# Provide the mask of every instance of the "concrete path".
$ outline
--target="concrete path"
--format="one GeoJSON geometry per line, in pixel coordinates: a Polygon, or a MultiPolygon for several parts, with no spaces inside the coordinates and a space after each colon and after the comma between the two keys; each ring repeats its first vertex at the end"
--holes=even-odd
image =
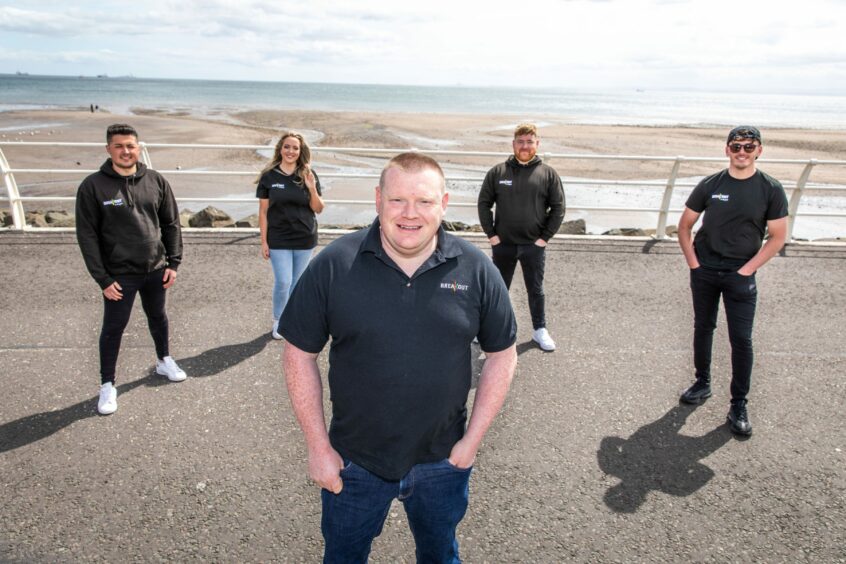
{"type": "MultiPolygon", "coordinates": [[[[671,561],[846,562],[846,378],[846,249],[792,246],[761,271],[753,389],[749,408],[755,436],[741,442],[725,426],[730,368],[723,316],[715,339],[715,396],[698,409],[678,404],[678,394],[692,381],[692,318],[687,271],[674,242],[556,240],[549,250],[547,282],[548,325],[560,348],[545,354],[533,345],[523,283],[517,275],[512,295],[520,326],[518,372],[503,412],[486,438],[471,481],[471,505],[459,530],[462,555],[467,562],[560,562],[671,561]]],[[[21,234],[0,232],[0,391],[0,562],[146,561],[319,562],[322,552],[318,490],[307,481],[304,444],[287,399],[280,362],[281,343],[270,340],[270,266],[260,259],[257,234],[186,234],[185,262],[169,301],[172,352],[191,377],[174,385],[153,373],[154,351],[138,304],[126,334],[118,367],[119,411],[108,418],[96,415],[101,294],[86,273],[72,233],[21,234]]],[[[412,562],[414,546],[400,505],[395,505],[372,553],[372,562],[412,562]]]]}

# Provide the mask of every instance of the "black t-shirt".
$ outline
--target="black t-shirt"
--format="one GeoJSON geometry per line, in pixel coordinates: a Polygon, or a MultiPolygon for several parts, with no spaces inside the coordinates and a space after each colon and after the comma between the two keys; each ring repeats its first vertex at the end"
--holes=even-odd
{"type": "MultiPolygon", "coordinates": [[[[267,212],[268,229],[267,234],[268,246],[272,249],[287,249],[300,250],[314,248],[317,244],[317,223],[315,215],[309,205],[310,198],[308,189],[298,176],[284,174],[277,167],[263,174],[257,186],[256,197],[270,200],[267,212]]],[[[314,172],[317,191],[322,194],[319,178],[314,172]]]]}
{"type": "Polygon", "coordinates": [[[439,461],[448,457],[454,444],[463,436],[467,417],[466,402],[471,384],[472,371],[471,342],[476,335],[483,350],[494,352],[509,348],[516,340],[516,324],[507,289],[493,262],[472,244],[439,230],[437,249],[410,279],[382,249],[378,219],[370,228],[337,239],[314,258],[296,286],[280,321],[280,332],[292,345],[311,353],[319,353],[331,336],[328,378],[332,405],[331,444],[341,455],[385,479],[400,480],[415,464],[439,461]]]}
{"type": "Polygon", "coordinates": [[[759,170],[750,178],[742,180],[732,178],[727,169],[701,180],[684,205],[697,213],[704,213],[701,227],[694,238],[694,246],[699,262],[705,267],[723,270],[735,270],[740,268],[760,250],[768,221],[788,216],[788,202],[782,185],[775,179],[759,170]]]}

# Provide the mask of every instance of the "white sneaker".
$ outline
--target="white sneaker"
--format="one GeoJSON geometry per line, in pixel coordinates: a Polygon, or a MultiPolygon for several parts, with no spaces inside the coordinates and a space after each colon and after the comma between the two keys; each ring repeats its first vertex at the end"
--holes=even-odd
{"type": "Polygon", "coordinates": [[[555,351],[556,345],[546,328],[540,328],[534,331],[532,339],[539,344],[540,348],[545,351],[555,351]]]}
{"type": "Polygon", "coordinates": [[[283,336],[277,331],[278,327],[278,320],[275,320],[272,327],[272,331],[271,334],[273,339],[278,340],[283,340],[283,336]]]}
{"type": "Polygon", "coordinates": [[[157,374],[167,377],[169,381],[176,382],[184,381],[187,377],[186,373],[179,367],[171,356],[167,356],[162,360],[157,359],[156,366],[156,370],[157,374]]]}
{"type": "Polygon", "coordinates": [[[117,403],[116,401],[117,393],[116,389],[110,381],[101,386],[99,394],[98,407],[97,405],[98,412],[102,415],[108,415],[114,413],[117,408],[117,403]]]}

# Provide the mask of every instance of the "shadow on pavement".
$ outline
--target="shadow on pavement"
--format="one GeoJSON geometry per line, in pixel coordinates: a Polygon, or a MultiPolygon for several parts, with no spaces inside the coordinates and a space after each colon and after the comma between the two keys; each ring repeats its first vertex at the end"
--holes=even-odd
{"type": "MultiPolygon", "coordinates": [[[[32,443],[45,438],[70,425],[85,418],[97,416],[97,395],[91,398],[62,409],[34,414],[0,425],[0,454],[32,443]]],[[[233,366],[262,351],[271,339],[270,334],[264,334],[248,342],[223,346],[205,351],[196,356],[177,360],[181,367],[186,371],[190,378],[213,376],[233,366]]],[[[117,388],[119,398],[140,385],[155,386],[167,384],[167,380],[151,370],[148,375],[135,381],[119,384],[117,388]]]]}
{"type": "MultiPolygon", "coordinates": [[[[50,411],[31,415],[0,425],[0,454],[32,443],[45,438],[78,421],[91,417],[97,417],[97,395],[91,398],[75,404],[60,410],[50,411]]],[[[161,378],[152,374],[134,381],[118,385],[117,388],[119,397],[149,380],[161,378]]]]}
{"type": "Polygon", "coordinates": [[[188,374],[189,378],[214,376],[261,352],[272,339],[269,333],[265,333],[248,342],[226,345],[211,349],[192,357],[177,359],[178,364],[188,374]]]}
{"type": "Polygon", "coordinates": [[[530,350],[535,349],[540,350],[538,345],[531,339],[522,343],[518,343],[516,347],[517,354],[519,356],[530,350]]]}
{"type": "Polygon", "coordinates": [[[700,489],[714,476],[714,471],[699,461],[717,450],[731,440],[732,434],[727,425],[722,425],[700,437],[684,436],[679,432],[696,406],[679,405],[671,409],[659,419],[640,428],[627,439],[616,437],[606,437],[602,439],[597,456],[600,470],[621,479],[620,483],[608,489],[603,497],[606,505],[615,512],[634,513],[642,505],[650,491],[657,491],[676,496],[688,496],[700,489]]]}

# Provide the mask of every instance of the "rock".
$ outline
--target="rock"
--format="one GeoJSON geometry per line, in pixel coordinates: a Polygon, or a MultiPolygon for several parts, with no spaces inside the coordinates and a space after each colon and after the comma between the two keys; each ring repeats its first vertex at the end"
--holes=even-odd
{"type": "Polygon", "coordinates": [[[616,228],[605,232],[601,235],[624,236],[647,236],[646,232],[639,228],[616,228]]]}
{"type": "MultiPolygon", "coordinates": [[[[674,225],[672,226],[667,226],[665,229],[665,235],[672,237],[677,236],[678,232],[678,227],[674,225]]],[[[651,229],[645,229],[644,232],[647,236],[655,236],[658,230],[650,228],[651,229]]]]}
{"type": "Polygon", "coordinates": [[[181,211],[179,215],[180,225],[182,227],[190,227],[190,218],[195,213],[190,210],[186,208],[181,211]]]}
{"type": "Polygon", "coordinates": [[[327,225],[322,225],[322,229],[326,229],[341,230],[346,230],[357,231],[369,227],[369,225],[361,225],[353,224],[349,225],[335,224],[325,224],[327,225]]]}
{"type": "Polygon", "coordinates": [[[259,226],[259,218],[258,214],[253,214],[236,221],[235,226],[238,227],[250,228],[254,228],[259,226]]]}
{"type": "Polygon", "coordinates": [[[4,228],[13,225],[14,219],[12,215],[4,210],[0,210],[0,222],[4,228]]]}
{"type": "Polygon", "coordinates": [[[586,224],[583,218],[577,220],[567,221],[562,223],[561,227],[558,229],[557,233],[561,234],[580,235],[584,235],[586,232],[586,224]]]}
{"type": "Polygon", "coordinates": [[[224,212],[212,206],[209,206],[189,218],[189,227],[231,227],[235,224],[230,216],[224,212]]]}
{"type": "Polygon", "coordinates": [[[459,231],[470,231],[470,226],[462,222],[458,221],[443,221],[442,224],[445,230],[448,231],[458,232],[459,231]]]}
{"type": "Polygon", "coordinates": [[[43,213],[39,211],[33,211],[31,212],[26,212],[25,217],[26,224],[35,227],[49,227],[43,213]]]}
{"type": "Polygon", "coordinates": [[[51,210],[46,213],[44,217],[47,224],[51,227],[74,227],[75,221],[74,215],[68,212],[59,210],[51,210]]]}

